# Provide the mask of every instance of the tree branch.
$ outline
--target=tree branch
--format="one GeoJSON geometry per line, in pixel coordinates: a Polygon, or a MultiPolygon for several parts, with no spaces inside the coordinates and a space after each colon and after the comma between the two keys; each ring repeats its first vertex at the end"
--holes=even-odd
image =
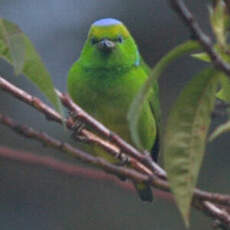
{"type": "MultiPolygon", "coordinates": [[[[62,120],[60,114],[55,111],[39,99],[18,88],[10,83],[4,79],[0,77],[0,88],[4,89],[8,93],[25,102],[44,114],[50,120],[56,121],[61,124],[62,120]]],[[[74,111],[77,115],[79,119],[83,119],[84,122],[97,130],[100,134],[109,135],[110,137],[110,131],[97,121],[85,112],[78,106],[72,102],[72,101],[68,96],[58,92],[58,94],[62,102],[69,110],[74,111]]],[[[226,195],[217,194],[199,190],[200,189],[195,189],[194,193],[194,197],[200,199],[211,201],[218,204],[226,205],[230,205],[230,196],[226,195]]],[[[109,143],[97,137],[92,133],[85,129],[82,129],[81,134],[85,136],[87,140],[92,142],[98,144],[110,153],[115,157],[120,153],[116,146],[109,143]]],[[[115,138],[120,144],[123,148],[128,150],[125,154],[129,154],[132,156],[142,159],[142,155],[145,157],[146,154],[142,154],[137,150],[133,147],[125,142],[121,138],[114,134],[115,138]]],[[[143,171],[142,165],[138,170],[142,172],[149,175],[153,175],[156,177],[160,174],[159,178],[166,180],[166,173],[161,167],[154,163],[154,164],[158,166],[154,168],[153,173],[145,169],[143,171]],[[160,168],[160,173],[153,174],[156,172],[156,168],[160,168]]],[[[71,131],[74,124],[73,119],[65,119],[66,125],[71,131]]],[[[30,132],[29,134],[25,134],[25,136],[31,136],[30,132]]],[[[23,125],[21,130],[25,130],[23,125]]],[[[33,129],[28,128],[29,131],[33,129]]],[[[44,136],[48,136],[45,133],[44,136]]],[[[40,135],[36,135],[37,138],[40,135]]],[[[169,191],[169,188],[165,189],[169,191]]]]}
{"type": "MultiPolygon", "coordinates": [[[[126,149],[129,151],[123,153],[130,155],[129,160],[133,161],[134,165],[132,165],[133,169],[124,167],[119,167],[109,163],[103,159],[95,157],[85,152],[75,148],[67,143],[63,143],[44,133],[36,131],[28,127],[19,125],[14,121],[6,116],[0,115],[0,123],[1,123],[9,127],[21,135],[31,138],[46,144],[51,147],[66,153],[70,153],[82,161],[95,166],[101,168],[105,171],[118,176],[124,176],[132,181],[148,183],[162,191],[170,192],[169,186],[166,180],[167,179],[165,171],[155,163],[154,164],[158,167],[150,167],[149,160],[139,160],[141,153],[114,134],[115,139],[119,141],[115,142],[108,142],[98,137],[94,134],[85,129],[81,129],[81,134],[85,136],[87,140],[95,144],[99,144],[107,150],[107,152],[116,157],[118,153],[122,152],[117,149],[126,149]]],[[[193,206],[202,210],[207,215],[213,217],[218,220],[224,225],[230,228],[229,222],[225,215],[219,216],[221,214],[214,210],[220,209],[216,204],[226,206],[230,205],[230,198],[228,195],[224,195],[202,191],[196,188],[194,192],[193,206]],[[213,206],[204,206],[204,202],[208,201],[213,206]],[[196,206],[198,202],[199,206],[196,206]],[[213,209],[214,206],[217,209],[213,209]]],[[[62,118],[58,113],[37,98],[33,97],[24,91],[19,89],[0,77],[0,87],[12,95],[32,106],[39,111],[45,114],[48,119],[62,124],[62,118]]],[[[59,96],[64,105],[71,111],[77,112],[77,116],[82,117],[82,113],[84,115],[84,122],[88,125],[93,124],[99,132],[101,135],[105,131],[104,126],[96,121],[76,105],[79,110],[78,112],[73,109],[72,105],[67,103],[73,103],[69,97],[59,93],[59,96]],[[79,113],[80,109],[81,113],[79,113]]],[[[63,119],[67,127],[72,130],[74,122],[71,118],[63,119]]],[[[107,137],[111,137],[111,132],[106,132],[107,137]]]]}
{"type": "Polygon", "coordinates": [[[92,155],[79,149],[78,149],[67,143],[64,143],[50,136],[43,132],[38,132],[31,128],[25,125],[21,125],[17,123],[12,119],[1,114],[0,115],[0,123],[10,128],[15,132],[28,138],[33,139],[40,142],[46,146],[48,146],[65,153],[70,154],[85,163],[87,163],[99,168],[101,168],[107,172],[114,174],[119,177],[124,176],[129,179],[138,183],[142,182],[145,183],[151,184],[151,185],[164,191],[169,191],[169,186],[167,182],[163,180],[158,178],[154,174],[146,175],[129,168],[124,167],[120,167],[110,163],[103,159],[92,155]]]}
{"type": "Polygon", "coordinates": [[[215,67],[224,72],[229,78],[230,76],[230,65],[223,60],[222,59],[215,50],[212,43],[211,39],[203,32],[200,26],[182,0],[169,0],[169,2],[172,8],[178,15],[182,20],[188,27],[194,36],[200,43],[204,50],[206,51],[215,67]]]}
{"type": "Polygon", "coordinates": [[[109,163],[105,160],[99,157],[95,157],[92,155],[79,149],[78,149],[67,143],[62,142],[50,136],[43,132],[38,132],[31,128],[25,125],[21,125],[17,123],[12,119],[1,114],[0,115],[0,123],[10,128],[15,132],[27,138],[33,139],[40,142],[46,146],[48,146],[65,153],[70,154],[75,157],[82,162],[87,163],[93,166],[104,169],[106,172],[117,175],[118,177],[123,176],[130,179],[140,183],[141,182],[147,183],[149,180],[148,176],[127,168],[123,167],[119,167],[109,163]]]}
{"type": "Polygon", "coordinates": [[[213,218],[214,221],[213,222],[214,226],[226,230],[230,229],[230,216],[228,212],[224,209],[217,206],[208,201],[200,202],[194,201],[196,202],[193,202],[194,207],[201,211],[206,215],[212,218],[213,218]]]}
{"type": "MultiPolygon", "coordinates": [[[[131,183],[127,183],[114,176],[104,172],[100,170],[92,169],[69,163],[58,160],[52,157],[46,156],[42,156],[27,152],[20,150],[14,150],[4,146],[0,146],[0,157],[3,158],[31,165],[35,165],[45,167],[63,173],[67,175],[79,177],[79,176],[83,178],[95,180],[100,180],[108,182],[112,182],[121,188],[132,192],[136,192],[136,191],[131,183]]],[[[173,199],[171,194],[154,189],[154,196],[166,200],[172,201],[173,199]]]]}

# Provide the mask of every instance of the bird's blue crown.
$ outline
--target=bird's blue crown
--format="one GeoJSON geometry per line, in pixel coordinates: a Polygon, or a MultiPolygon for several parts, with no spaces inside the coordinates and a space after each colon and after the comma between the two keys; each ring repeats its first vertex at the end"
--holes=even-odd
{"type": "Polygon", "coordinates": [[[93,25],[96,26],[108,26],[122,24],[122,22],[116,19],[112,18],[102,18],[104,19],[100,19],[94,22],[93,25]]]}

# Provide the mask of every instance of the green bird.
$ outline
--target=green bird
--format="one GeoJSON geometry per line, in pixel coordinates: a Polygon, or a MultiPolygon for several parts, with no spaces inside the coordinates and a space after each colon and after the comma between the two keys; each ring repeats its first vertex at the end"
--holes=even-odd
{"type": "MultiPolygon", "coordinates": [[[[132,140],[127,119],[127,115],[131,104],[136,95],[150,74],[150,70],[141,57],[136,44],[131,35],[123,23],[118,20],[110,18],[106,18],[98,20],[92,24],[80,56],[78,60],[74,63],[69,72],[67,85],[68,91],[73,100],[92,116],[129,143],[135,145],[132,140]]],[[[156,161],[159,148],[159,123],[160,112],[158,94],[158,86],[155,82],[153,88],[143,106],[138,123],[138,130],[142,146],[147,150],[152,152],[152,158],[156,161]]],[[[145,184],[135,184],[137,190],[140,197],[143,201],[152,201],[153,197],[151,188],[145,184]]],[[[119,161],[98,147],[90,147],[91,152],[98,156],[105,158],[110,162],[115,164],[119,161]]]]}

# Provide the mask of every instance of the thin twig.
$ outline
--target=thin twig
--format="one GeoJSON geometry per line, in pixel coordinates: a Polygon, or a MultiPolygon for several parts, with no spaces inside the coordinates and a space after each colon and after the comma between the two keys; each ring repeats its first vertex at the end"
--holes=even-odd
{"type": "Polygon", "coordinates": [[[225,230],[230,229],[230,217],[229,213],[222,208],[220,208],[208,201],[200,202],[195,201],[197,202],[193,202],[193,204],[196,208],[204,213],[208,216],[212,218],[213,218],[215,225],[220,228],[225,230]]]}
{"type": "Polygon", "coordinates": [[[101,158],[92,156],[92,155],[79,149],[78,149],[67,143],[62,142],[50,136],[43,132],[38,132],[31,128],[26,126],[27,125],[21,125],[17,123],[12,119],[8,117],[1,114],[0,115],[0,123],[10,128],[17,133],[31,139],[33,139],[40,142],[46,146],[48,146],[56,149],[60,151],[65,153],[70,154],[76,158],[77,159],[85,163],[87,163],[96,167],[104,169],[106,172],[111,173],[118,176],[125,176],[125,177],[140,183],[141,182],[145,182],[145,183],[149,182],[149,177],[133,170],[128,168],[115,166],[114,164],[109,163],[105,160],[101,158]]]}
{"type": "Polygon", "coordinates": [[[140,183],[141,182],[148,183],[155,187],[160,189],[164,191],[169,191],[169,186],[167,182],[162,180],[158,178],[154,175],[146,175],[129,168],[116,166],[99,157],[95,157],[88,153],[76,148],[71,145],[67,143],[62,142],[50,136],[43,132],[39,132],[25,125],[21,125],[16,122],[12,119],[4,115],[0,114],[0,123],[10,128],[15,132],[28,138],[33,139],[40,142],[45,146],[49,146],[58,150],[65,153],[70,154],[83,162],[90,164],[97,167],[101,168],[110,173],[114,174],[118,176],[124,176],[129,179],[140,183]]]}
{"type": "Polygon", "coordinates": [[[189,28],[195,38],[199,41],[203,48],[211,58],[212,62],[216,67],[217,68],[227,74],[228,77],[230,77],[230,65],[223,60],[222,59],[215,50],[212,43],[211,39],[203,32],[200,26],[182,0],[169,0],[170,3],[172,8],[178,15],[189,28]]]}
{"type": "MultiPolygon", "coordinates": [[[[63,173],[67,175],[81,177],[87,179],[107,181],[105,182],[111,182],[119,186],[120,188],[134,192],[136,192],[132,184],[121,180],[114,176],[99,170],[84,167],[80,167],[79,165],[61,161],[49,156],[43,156],[34,154],[30,152],[26,152],[21,150],[15,150],[4,146],[0,146],[0,157],[3,158],[31,165],[35,165],[45,167],[63,173]]],[[[173,201],[172,195],[168,193],[157,190],[153,190],[155,197],[166,200],[173,201]]]]}
{"type": "Polygon", "coordinates": [[[15,86],[0,76],[0,88],[8,93],[9,93],[18,99],[33,107],[37,110],[41,112],[45,115],[48,120],[52,120],[57,122],[62,123],[62,119],[61,115],[41,101],[39,98],[33,96],[21,89],[15,86]]]}

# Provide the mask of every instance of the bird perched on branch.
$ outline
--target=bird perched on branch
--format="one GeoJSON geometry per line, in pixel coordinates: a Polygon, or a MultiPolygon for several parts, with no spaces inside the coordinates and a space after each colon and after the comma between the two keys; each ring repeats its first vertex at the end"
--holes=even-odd
{"type": "MultiPolygon", "coordinates": [[[[110,18],[106,18],[98,20],[92,24],[90,29],[79,59],[74,63],[69,72],[67,85],[69,93],[73,100],[92,116],[121,137],[129,143],[135,145],[132,140],[127,119],[127,114],[134,98],[150,74],[150,69],[144,62],[138,50],[136,43],[123,23],[118,20],[110,18]]],[[[146,150],[151,151],[153,159],[157,159],[159,144],[159,112],[158,85],[155,83],[152,90],[148,96],[148,98],[143,105],[138,124],[138,130],[141,142],[143,146],[146,150]]],[[[144,201],[152,201],[153,198],[151,188],[145,184],[135,184],[140,198],[144,201]]],[[[91,152],[106,159],[112,163],[117,163],[118,160],[114,158],[98,147],[92,147],[91,152]]]]}

